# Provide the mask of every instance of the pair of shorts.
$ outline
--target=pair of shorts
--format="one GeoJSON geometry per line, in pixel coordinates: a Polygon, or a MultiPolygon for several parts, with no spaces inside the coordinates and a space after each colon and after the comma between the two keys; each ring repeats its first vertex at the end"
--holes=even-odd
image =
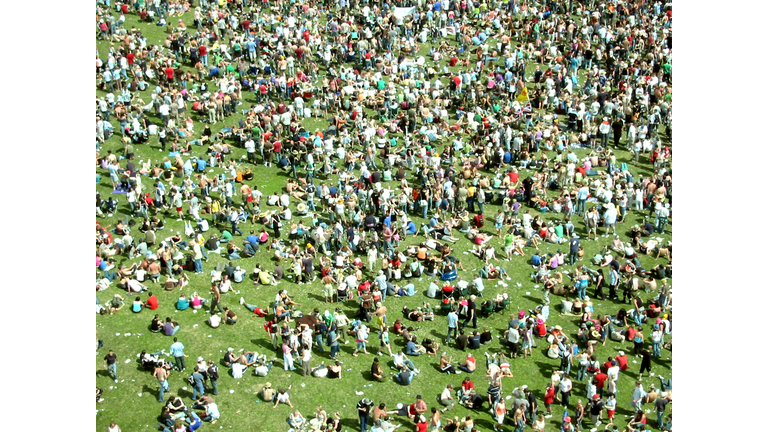
{"type": "Polygon", "coordinates": [[[181,212],[183,209],[183,207],[176,207],[176,211],[179,212],[181,212]]]}

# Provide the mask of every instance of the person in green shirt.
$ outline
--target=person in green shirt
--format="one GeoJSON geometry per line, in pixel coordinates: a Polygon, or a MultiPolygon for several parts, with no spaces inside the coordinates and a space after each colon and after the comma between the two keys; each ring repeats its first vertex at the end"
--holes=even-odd
{"type": "Polygon", "coordinates": [[[225,230],[222,231],[220,242],[223,243],[227,243],[231,241],[233,237],[232,233],[230,233],[230,231],[225,229],[225,230]]]}
{"type": "Polygon", "coordinates": [[[510,229],[504,239],[504,250],[506,254],[507,259],[511,259],[514,251],[514,247],[515,237],[513,231],[510,229]]]}

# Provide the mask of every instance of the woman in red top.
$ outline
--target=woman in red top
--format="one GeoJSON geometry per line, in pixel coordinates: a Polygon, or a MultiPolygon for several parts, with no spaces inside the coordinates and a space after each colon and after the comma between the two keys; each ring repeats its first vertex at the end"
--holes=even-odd
{"type": "Polygon", "coordinates": [[[554,386],[550,383],[547,385],[546,392],[544,398],[545,407],[549,415],[552,415],[552,410],[551,405],[554,401],[555,397],[555,390],[554,386]]]}

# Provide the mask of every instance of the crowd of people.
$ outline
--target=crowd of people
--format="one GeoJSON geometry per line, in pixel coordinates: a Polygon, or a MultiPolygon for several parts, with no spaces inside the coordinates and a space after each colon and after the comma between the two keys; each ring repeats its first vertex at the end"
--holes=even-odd
{"type": "MultiPolygon", "coordinates": [[[[97,54],[96,86],[97,184],[108,184],[109,196],[96,195],[97,313],[118,314],[129,298],[132,313],[160,307],[150,285],[171,292],[191,285],[191,297],[182,291],[173,309],[209,312],[208,326],[238,325],[238,309],[263,318],[275,353],[227,350],[223,360],[199,358],[187,379],[193,390],[191,407],[169,392],[168,378],[186,369],[182,327],[170,317],[153,316],[150,329],[174,339],[168,351],[140,354],[141,365],[158,381],[162,429],[178,432],[218,421],[218,363],[239,380],[248,369],[265,378],[274,364],[319,378],[342,379],[341,345],[355,340],[354,356],[374,354],[369,379],[411,385],[418,381],[422,354],[447,374],[476,373],[481,347],[498,338],[505,351],[485,355],[487,391],[476,391],[470,378],[446,385],[430,412],[421,396],[390,411],[365,397],[357,405],[362,431],[392,432],[398,415],[415,424],[417,430],[476,431],[475,419],[490,410],[495,431],[523,429],[576,431],[588,424],[618,429],[613,417],[618,405],[632,413],[623,430],[671,430],[671,380],[660,377],[660,388],[638,379],[632,395],[616,395],[619,376],[631,367],[623,350],[601,363],[597,351],[611,339],[640,358],[639,379],[671,344],[671,241],[662,239],[671,225],[672,33],[671,4],[649,1],[395,1],[172,1],[101,2],[97,6],[97,38],[106,49],[97,54]],[[512,265],[533,265],[530,280],[543,287],[538,307],[513,313],[503,336],[493,336],[482,318],[509,309],[515,287],[484,297],[491,281],[514,284],[512,265]],[[532,357],[540,344],[550,359],[560,359],[545,390],[517,386],[504,398],[502,380],[513,377],[511,360],[532,357]],[[304,313],[285,286],[314,286],[329,310],[304,313]],[[393,320],[385,298],[414,296],[420,290],[440,304],[420,303],[393,320]],[[288,173],[288,183],[270,196],[251,181],[263,170],[288,173]],[[580,318],[574,330],[550,324],[550,303],[555,296],[559,313],[580,318]],[[418,321],[446,319],[446,338],[419,334],[418,321]],[[251,299],[249,284],[280,287],[274,300],[251,299]],[[164,41],[150,41],[142,29],[154,25],[165,27],[164,41]],[[462,418],[440,417],[458,404],[475,411],[462,418]],[[467,259],[454,255],[458,242],[472,244],[467,259]],[[571,400],[575,380],[587,389],[575,405],[571,400]],[[550,421],[556,401],[565,408],[562,419],[550,421]],[[456,364],[446,348],[469,353],[456,364]],[[274,264],[250,266],[253,257],[267,257],[274,264]],[[98,292],[112,288],[111,298],[102,304],[98,292]],[[648,424],[644,409],[651,407],[658,416],[648,424]],[[330,349],[329,365],[314,359],[330,349]],[[583,243],[590,241],[597,253],[586,255],[583,243]],[[137,17],[143,24],[128,26],[126,16],[137,17]],[[549,244],[559,248],[555,254],[542,251],[549,244]],[[210,278],[209,293],[198,281],[210,278]],[[354,301],[356,314],[343,311],[354,301]],[[392,355],[392,370],[382,360],[392,355]]],[[[293,408],[287,423],[295,430],[341,431],[340,413],[329,414],[319,405],[310,421],[290,402],[291,386],[274,390],[268,382],[259,393],[264,401],[293,408]]],[[[103,362],[117,383],[117,355],[111,350],[103,362]]]]}

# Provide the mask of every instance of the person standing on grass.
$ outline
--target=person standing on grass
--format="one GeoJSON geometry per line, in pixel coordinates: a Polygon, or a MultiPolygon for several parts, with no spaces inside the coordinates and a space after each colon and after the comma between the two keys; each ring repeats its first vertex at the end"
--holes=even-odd
{"type": "Polygon", "coordinates": [[[218,367],[214,361],[211,358],[208,363],[210,365],[207,370],[207,374],[210,381],[211,386],[213,395],[218,395],[218,389],[217,382],[219,378],[219,374],[218,367]]]}
{"type": "Polygon", "coordinates": [[[373,406],[373,402],[369,398],[364,398],[357,403],[358,416],[360,421],[360,432],[364,432],[367,430],[370,417],[371,407],[373,406]]]}
{"type": "Polygon", "coordinates": [[[117,355],[110,349],[108,353],[104,358],[104,364],[107,369],[108,373],[113,379],[116,384],[118,380],[117,377],[117,355]]]}
{"type": "Polygon", "coordinates": [[[571,393],[573,387],[572,382],[568,374],[564,374],[559,384],[559,389],[561,394],[562,400],[562,406],[567,409],[568,408],[569,400],[571,393]]]}
{"type": "Polygon", "coordinates": [[[290,370],[292,371],[296,369],[294,366],[292,354],[292,349],[290,345],[288,340],[285,340],[282,345],[283,358],[284,364],[284,370],[286,371],[290,370]]]}
{"type": "Polygon", "coordinates": [[[205,394],[204,389],[204,381],[205,379],[198,366],[195,366],[194,372],[192,374],[192,378],[194,383],[193,386],[193,393],[192,398],[193,400],[197,399],[198,394],[201,396],[205,394]]]}
{"type": "Polygon", "coordinates": [[[171,345],[169,350],[171,355],[174,357],[176,365],[176,370],[181,371],[186,370],[185,361],[184,346],[175,336],[173,340],[174,341],[171,345]]]}
{"type": "Polygon", "coordinates": [[[219,288],[216,283],[212,283],[210,290],[212,294],[211,304],[209,314],[213,315],[216,308],[219,312],[223,314],[224,312],[220,302],[221,297],[221,293],[219,288]]]}
{"type": "Polygon", "coordinates": [[[162,364],[158,364],[153,372],[153,377],[157,379],[159,384],[159,389],[158,402],[164,402],[164,394],[166,391],[170,391],[168,380],[170,374],[170,370],[166,368],[162,364]]]}
{"type": "Polygon", "coordinates": [[[635,388],[631,395],[631,406],[633,411],[642,411],[642,404],[647,394],[644,389],[641,381],[637,380],[635,384],[635,388]]]}
{"type": "Polygon", "coordinates": [[[446,339],[446,345],[450,344],[452,332],[455,339],[458,336],[457,331],[459,318],[455,310],[452,306],[447,316],[448,329],[448,333],[446,339]]]}

